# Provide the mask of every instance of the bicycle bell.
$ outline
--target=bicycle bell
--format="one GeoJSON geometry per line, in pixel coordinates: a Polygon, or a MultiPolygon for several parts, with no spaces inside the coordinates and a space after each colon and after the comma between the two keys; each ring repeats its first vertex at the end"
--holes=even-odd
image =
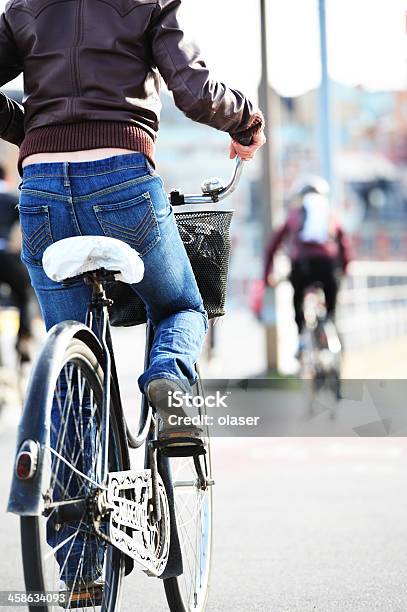
{"type": "Polygon", "coordinates": [[[223,181],[219,178],[215,177],[207,179],[201,184],[201,189],[203,194],[214,194],[218,193],[223,190],[225,186],[223,181]]]}

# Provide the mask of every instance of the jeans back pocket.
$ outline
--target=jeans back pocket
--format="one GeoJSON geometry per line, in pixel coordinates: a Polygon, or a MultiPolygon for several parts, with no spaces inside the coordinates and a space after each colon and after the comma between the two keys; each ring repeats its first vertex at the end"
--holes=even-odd
{"type": "Polygon", "coordinates": [[[22,250],[22,259],[30,263],[38,265],[42,265],[42,255],[45,250],[53,241],[49,216],[49,208],[47,205],[35,206],[30,206],[20,205],[19,208],[21,229],[23,241],[22,250]]]}
{"type": "Polygon", "coordinates": [[[160,239],[160,232],[150,194],[147,192],[129,201],[112,204],[106,204],[94,205],[93,209],[99,224],[103,232],[106,236],[118,239],[124,241],[137,251],[140,255],[144,255],[153,248],[160,239]]]}

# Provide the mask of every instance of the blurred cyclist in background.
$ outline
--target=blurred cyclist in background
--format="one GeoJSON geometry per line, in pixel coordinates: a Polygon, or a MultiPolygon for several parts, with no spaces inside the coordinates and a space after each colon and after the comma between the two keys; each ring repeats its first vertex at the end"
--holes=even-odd
{"type": "Polygon", "coordinates": [[[25,267],[20,259],[21,245],[21,236],[19,227],[18,196],[11,191],[8,184],[4,167],[0,164],[0,283],[4,283],[11,288],[13,302],[19,310],[19,327],[16,347],[22,361],[29,361],[30,355],[31,324],[29,306],[31,295],[31,288],[29,276],[25,267]]]}
{"type": "Polygon", "coordinates": [[[316,283],[322,286],[325,296],[327,316],[334,317],[340,275],[345,273],[350,257],[347,237],[332,212],[329,199],[329,184],[321,177],[310,177],[299,186],[294,195],[294,205],[290,210],[284,223],[272,236],[266,252],[264,279],[266,284],[273,287],[277,284],[273,272],[273,260],[276,253],[283,245],[287,245],[291,264],[290,280],[294,290],[294,298],[295,319],[300,335],[304,324],[303,299],[306,288],[316,283]]]}

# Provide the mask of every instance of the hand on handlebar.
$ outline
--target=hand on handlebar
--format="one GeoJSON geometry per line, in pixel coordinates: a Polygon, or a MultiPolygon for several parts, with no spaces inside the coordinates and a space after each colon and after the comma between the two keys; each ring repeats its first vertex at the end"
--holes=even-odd
{"type": "Polygon", "coordinates": [[[251,144],[247,146],[241,144],[235,140],[232,139],[230,145],[229,158],[233,159],[237,156],[246,161],[253,159],[254,156],[258,149],[262,147],[266,143],[266,138],[262,129],[259,132],[253,135],[251,144]]]}

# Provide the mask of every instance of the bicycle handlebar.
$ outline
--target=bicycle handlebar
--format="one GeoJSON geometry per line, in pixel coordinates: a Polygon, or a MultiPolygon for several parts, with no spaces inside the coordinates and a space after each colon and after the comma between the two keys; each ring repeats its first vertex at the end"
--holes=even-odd
{"type": "Polygon", "coordinates": [[[195,194],[185,195],[180,191],[176,190],[170,191],[170,201],[173,206],[177,206],[185,204],[192,204],[215,203],[224,199],[234,192],[239,182],[243,168],[244,161],[237,157],[234,170],[231,178],[225,186],[219,179],[209,179],[203,182],[202,187],[202,194],[195,194]]]}
{"type": "Polygon", "coordinates": [[[252,135],[248,135],[250,136],[244,136],[236,137],[237,140],[241,145],[246,146],[250,146],[252,143],[252,135]]]}

